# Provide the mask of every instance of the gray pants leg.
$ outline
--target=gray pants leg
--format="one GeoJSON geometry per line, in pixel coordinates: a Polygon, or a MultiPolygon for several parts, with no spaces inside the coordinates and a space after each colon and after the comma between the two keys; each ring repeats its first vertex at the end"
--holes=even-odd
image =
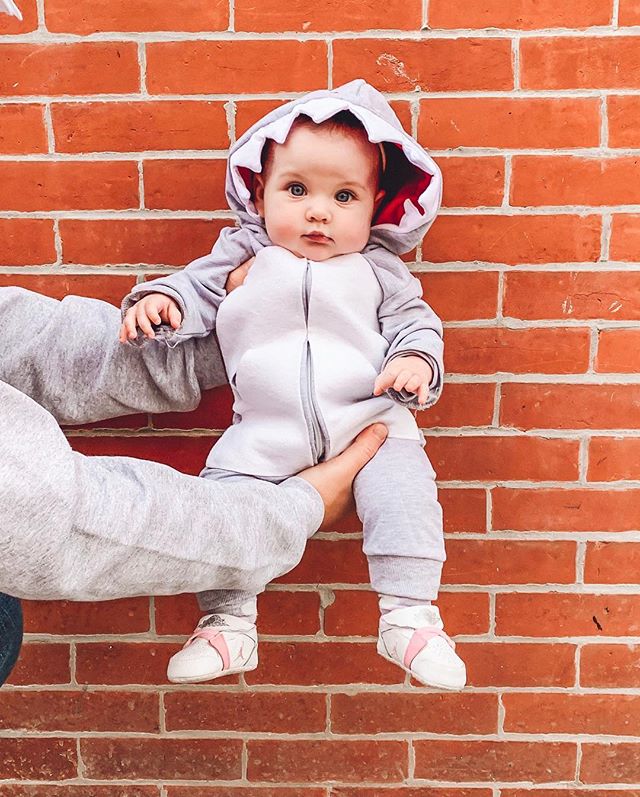
{"type": "Polygon", "coordinates": [[[364,551],[368,559],[372,587],[377,593],[418,600],[435,600],[438,594],[442,567],[445,557],[441,506],[438,502],[434,471],[420,442],[391,438],[386,441],[373,458],[358,474],[354,483],[354,495],[358,514],[363,523],[364,537],[364,551]]]}
{"type": "MultiPolygon", "coordinates": [[[[255,623],[257,613],[256,602],[257,594],[264,591],[267,581],[256,590],[248,587],[244,589],[212,589],[198,593],[197,598],[200,609],[206,613],[230,614],[236,616],[242,616],[255,623]]],[[[252,485],[263,483],[281,484],[285,479],[264,479],[215,468],[206,468],[201,472],[200,476],[208,481],[229,484],[245,484],[250,490],[252,485]]],[[[258,530],[254,529],[253,534],[258,530]]]]}

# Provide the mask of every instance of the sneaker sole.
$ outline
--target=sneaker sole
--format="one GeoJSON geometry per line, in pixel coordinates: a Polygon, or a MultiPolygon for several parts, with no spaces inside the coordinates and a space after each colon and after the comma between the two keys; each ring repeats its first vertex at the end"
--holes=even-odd
{"type": "Polygon", "coordinates": [[[177,677],[171,677],[167,676],[169,682],[181,684],[186,683],[201,683],[218,679],[230,675],[239,674],[252,671],[257,668],[257,664],[252,666],[231,669],[210,674],[206,674],[196,677],[191,676],[177,677]]]}
{"type": "Polygon", "coordinates": [[[383,658],[400,668],[410,675],[410,676],[423,685],[448,691],[462,691],[466,684],[466,680],[461,686],[441,683],[434,681],[423,681],[416,676],[414,672],[403,664],[395,660],[378,649],[378,654],[383,658]]]}

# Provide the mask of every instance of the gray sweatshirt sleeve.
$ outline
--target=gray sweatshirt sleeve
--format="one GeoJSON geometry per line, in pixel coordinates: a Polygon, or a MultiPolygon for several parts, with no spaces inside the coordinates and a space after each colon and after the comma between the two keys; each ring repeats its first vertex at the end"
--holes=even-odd
{"type": "MultiPolygon", "coordinates": [[[[182,312],[182,323],[178,331],[165,324],[160,326],[157,337],[171,347],[186,340],[206,336],[214,329],[218,309],[226,294],[225,285],[230,272],[254,255],[257,247],[255,238],[245,229],[229,227],[223,230],[211,253],[193,261],[180,271],[136,286],[123,300],[122,307],[123,314],[140,299],[152,293],[162,293],[174,299],[182,312]]],[[[135,342],[139,345],[147,341],[140,334],[135,342]]]]}
{"type": "Polygon", "coordinates": [[[93,299],[70,296],[61,301],[19,288],[0,288],[0,379],[30,397],[54,415],[59,423],[85,423],[138,412],[186,411],[197,407],[203,390],[227,382],[216,338],[211,335],[174,350],[152,344],[141,349],[121,344],[118,340],[120,316],[117,308],[105,302],[93,299]]]}
{"type": "Polygon", "coordinates": [[[433,310],[422,298],[422,287],[420,281],[411,275],[406,265],[400,258],[381,247],[373,247],[364,253],[381,285],[383,296],[378,312],[382,335],[388,340],[389,348],[383,364],[383,368],[397,356],[412,354],[421,356],[428,361],[434,371],[427,402],[419,405],[415,394],[405,391],[398,392],[391,389],[387,391],[392,398],[412,409],[424,409],[434,404],[440,396],[443,385],[444,368],[443,355],[443,335],[442,322],[433,310]]]}

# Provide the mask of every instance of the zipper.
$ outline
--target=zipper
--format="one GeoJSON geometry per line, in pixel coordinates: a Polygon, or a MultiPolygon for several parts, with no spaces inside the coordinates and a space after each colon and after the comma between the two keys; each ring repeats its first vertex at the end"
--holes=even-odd
{"type": "Polygon", "coordinates": [[[309,337],[308,317],[309,313],[309,301],[311,286],[311,270],[309,261],[305,259],[306,267],[303,288],[303,305],[306,331],[305,352],[301,385],[305,392],[306,401],[302,400],[314,464],[323,460],[328,448],[328,434],[319,408],[315,391],[313,359],[309,337]]]}

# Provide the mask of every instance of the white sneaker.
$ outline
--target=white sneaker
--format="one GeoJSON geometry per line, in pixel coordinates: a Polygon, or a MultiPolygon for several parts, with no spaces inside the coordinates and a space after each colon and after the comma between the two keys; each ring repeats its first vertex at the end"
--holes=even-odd
{"type": "Polygon", "coordinates": [[[174,683],[198,683],[233,674],[254,670],[258,664],[257,645],[257,630],[255,624],[247,620],[226,614],[210,614],[201,618],[194,632],[182,649],[170,659],[167,671],[168,680],[174,683]]]}
{"type": "Polygon", "coordinates": [[[380,620],[377,650],[380,655],[399,666],[424,685],[451,690],[461,690],[466,684],[466,669],[464,663],[455,652],[455,643],[443,632],[443,624],[437,607],[430,605],[421,605],[395,609],[381,616],[380,620]]]}

